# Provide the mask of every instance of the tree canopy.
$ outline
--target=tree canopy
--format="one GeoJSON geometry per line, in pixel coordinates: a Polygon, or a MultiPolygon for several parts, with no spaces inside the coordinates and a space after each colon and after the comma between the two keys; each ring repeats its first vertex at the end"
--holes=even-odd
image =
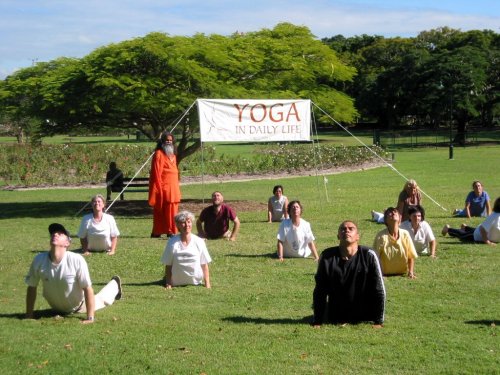
{"type": "MultiPolygon", "coordinates": [[[[403,125],[435,126],[456,124],[458,131],[455,141],[462,142],[468,125],[475,124],[494,126],[498,123],[499,105],[499,34],[489,30],[464,32],[446,27],[422,32],[415,38],[388,38],[364,35],[347,38],[339,35],[319,41],[307,27],[281,23],[273,28],[227,36],[198,34],[188,37],[155,32],[145,36],[98,48],[81,59],[61,58],[20,70],[0,82],[0,122],[19,137],[74,132],[86,133],[101,132],[105,129],[119,129],[125,132],[139,132],[153,140],[163,131],[178,123],[176,134],[179,141],[179,160],[194,152],[200,145],[197,115],[183,116],[197,98],[309,98],[338,121],[346,123],[360,122],[375,122],[380,127],[390,128],[403,125]]],[[[330,122],[321,111],[316,117],[317,121],[330,122]]]]}
{"type": "MultiPolygon", "coordinates": [[[[310,98],[340,121],[352,122],[357,115],[352,98],[342,92],[343,83],[353,79],[356,71],[338,59],[336,52],[314,37],[308,28],[282,23],[272,28],[244,34],[236,33],[230,36],[197,34],[191,37],[172,36],[155,32],[142,37],[102,47],[79,60],[62,59],[46,64],[43,74],[36,74],[42,65],[22,70],[6,79],[0,88],[1,101],[14,105],[19,102],[19,90],[31,98],[25,109],[41,120],[40,131],[44,134],[73,131],[82,128],[89,132],[108,127],[137,130],[151,139],[156,139],[160,133],[174,124],[197,98],[310,98]]],[[[196,116],[187,116],[180,125],[179,160],[195,151],[199,145],[196,116]]]]}

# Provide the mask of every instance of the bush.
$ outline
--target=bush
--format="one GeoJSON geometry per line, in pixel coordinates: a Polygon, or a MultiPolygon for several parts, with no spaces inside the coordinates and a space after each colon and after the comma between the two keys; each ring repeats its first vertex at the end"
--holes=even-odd
{"type": "MultiPolygon", "coordinates": [[[[37,146],[17,145],[6,145],[0,149],[0,180],[2,185],[29,186],[78,184],[96,184],[104,182],[109,163],[114,160],[126,176],[132,177],[147,160],[153,151],[150,145],[133,144],[123,145],[94,145],[89,144],[41,145],[37,146]]],[[[358,165],[376,159],[373,153],[365,147],[325,146],[298,144],[276,144],[256,146],[254,153],[234,156],[218,155],[212,146],[205,147],[203,164],[198,152],[183,160],[179,167],[183,176],[213,175],[217,176],[240,173],[251,174],[304,171],[358,165]]],[[[145,165],[138,177],[148,177],[150,166],[145,165]]],[[[382,149],[376,147],[375,151],[380,155],[386,156],[382,149]]]]}

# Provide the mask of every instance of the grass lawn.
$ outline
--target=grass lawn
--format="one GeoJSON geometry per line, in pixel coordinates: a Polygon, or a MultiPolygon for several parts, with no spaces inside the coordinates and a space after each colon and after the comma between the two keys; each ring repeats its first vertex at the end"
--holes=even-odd
{"type": "MultiPolygon", "coordinates": [[[[115,216],[122,234],[114,258],[97,253],[87,258],[95,291],[99,290],[115,274],[121,275],[124,285],[124,299],[96,313],[97,323],[87,326],[79,324],[80,315],[60,319],[45,317],[35,320],[23,320],[26,290],[23,279],[34,255],[48,248],[47,225],[54,221],[63,223],[72,233],[76,233],[81,217],[74,215],[98,189],[66,189],[15,191],[0,191],[0,333],[0,363],[3,374],[161,373],[168,374],[489,374],[500,372],[499,338],[500,310],[500,246],[464,244],[439,234],[445,222],[457,228],[464,219],[451,218],[450,211],[462,205],[474,179],[480,179],[493,200],[500,195],[499,147],[455,148],[455,160],[448,160],[448,149],[428,149],[395,153],[394,167],[407,177],[416,179],[425,193],[426,216],[438,240],[437,259],[417,258],[415,270],[419,279],[409,280],[403,277],[386,278],[387,299],[385,328],[376,331],[368,324],[311,328],[307,323],[312,313],[311,306],[316,263],[311,259],[289,259],[280,264],[274,257],[277,225],[265,223],[265,211],[243,211],[238,214],[243,224],[237,242],[209,241],[208,246],[213,262],[210,267],[212,288],[186,287],[166,291],[158,282],[164,273],[159,259],[166,242],[149,238],[152,222],[151,216],[115,216]],[[432,203],[431,198],[446,209],[432,203]]],[[[362,244],[371,245],[375,234],[384,227],[370,221],[370,209],[381,210],[395,202],[405,180],[388,167],[327,176],[328,182],[314,176],[283,179],[182,186],[184,199],[208,198],[214,189],[222,190],[227,200],[267,201],[275,184],[282,183],[289,199],[300,199],[305,207],[303,217],[311,223],[319,251],[336,244],[336,228],[343,219],[353,219],[359,224],[362,244]]],[[[47,310],[40,287],[35,309],[47,310]]],[[[482,220],[475,217],[468,222],[476,227],[482,220]]],[[[139,194],[128,195],[134,199],[145,198],[139,194]]],[[[71,248],[78,249],[76,237],[71,248]]]]}

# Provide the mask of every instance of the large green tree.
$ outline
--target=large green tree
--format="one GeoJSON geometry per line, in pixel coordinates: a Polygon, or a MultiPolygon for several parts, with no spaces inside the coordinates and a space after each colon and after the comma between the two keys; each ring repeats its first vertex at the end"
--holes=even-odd
{"type": "MultiPolygon", "coordinates": [[[[156,139],[160,133],[176,124],[189,106],[198,98],[309,98],[339,121],[352,121],[357,115],[352,99],[342,91],[344,83],[353,79],[356,70],[341,62],[335,52],[314,37],[308,28],[282,23],[273,28],[244,34],[236,33],[230,36],[196,34],[192,37],[171,36],[161,33],[151,33],[146,36],[99,48],[78,61],[66,61],[40,78],[41,86],[37,92],[41,96],[43,104],[33,109],[44,120],[42,129],[45,133],[64,132],[82,128],[88,131],[109,127],[139,131],[151,139],[156,139]]],[[[175,131],[179,140],[179,161],[199,148],[197,116],[193,112],[180,122],[175,131]]]]}

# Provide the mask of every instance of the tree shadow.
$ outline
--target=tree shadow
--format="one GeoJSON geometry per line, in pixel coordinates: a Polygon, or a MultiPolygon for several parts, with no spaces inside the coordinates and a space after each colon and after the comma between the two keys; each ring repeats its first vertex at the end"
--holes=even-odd
{"type": "Polygon", "coordinates": [[[482,320],[477,320],[465,321],[465,324],[486,325],[484,326],[496,326],[500,324],[500,320],[492,319],[490,320],[484,319],[482,320]]]}
{"type": "MultiPolygon", "coordinates": [[[[59,202],[20,202],[0,203],[0,219],[33,218],[72,217],[77,216],[81,217],[85,214],[92,212],[89,202],[67,201],[59,202]]],[[[116,200],[107,212],[112,215],[117,216],[141,218],[151,218],[153,214],[153,208],[149,206],[148,200],[116,200]]],[[[179,210],[187,210],[196,214],[208,205],[201,199],[182,199],[179,205],[179,210]]],[[[251,211],[256,203],[248,201],[227,201],[233,202],[234,208],[238,211],[251,211]]]]}
{"type": "Polygon", "coordinates": [[[288,318],[272,318],[274,319],[264,318],[239,316],[235,316],[223,318],[221,320],[226,322],[239,323],[239,324],[244,323],[262,324],[266,325],[273,324],[311,324],[312,319],[312,315],[308,316],[301,318],[296,319],[288,318]]]}
{"type": "Polygon", "coordinates": [[[64,201],[60,202],[29,202],[7,203],[0,203],[0,219],[27,218],[27,217],[34,218],[48,218],[66,216],[74,216],[83,206],[82,202],[68,201],[64,201]]]}

